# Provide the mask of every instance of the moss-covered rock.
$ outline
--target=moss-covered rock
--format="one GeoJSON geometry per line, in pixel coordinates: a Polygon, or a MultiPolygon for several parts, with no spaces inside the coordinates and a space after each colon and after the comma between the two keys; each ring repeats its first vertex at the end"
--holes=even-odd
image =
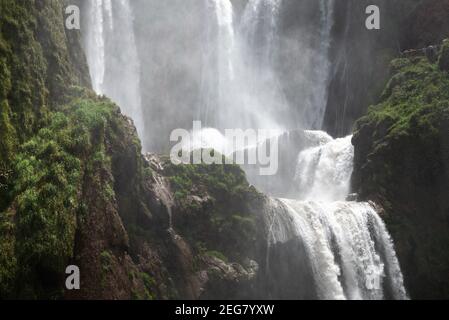
{"type": "Polygon", "coordinates": [[[265,237],[264,212],[265,197],[248,184],[244,173],[238,165],[175,165],[166,157],[158,157],[154,155],[148,155],[147,160],[150,164],[152,185],[150,194],[155,195],[155,203],[151,205],[152,221],[159,226],[155,229],[150,227],[147,231],[140,230],[138,235],[133,233],[132,238],[138,237],[138,243],[148,242],[150,246],[159,243],[162,251],[158,254],[166,268],[165,272],[170,275],[172,288],[176,289],[175,297],[192,299],[205,298],[249,298],[255,296],[254,282],[259,274],[254,266],[263,264],[266,245],[265,237]],[[220,269],[215,265],[233,266],[220,269]],[[158,239],[153,238],[156,234],[158,239]]]}
{"type": "MultiPolygon", "coordinates": [[[[0,1],[0,143],[0,298],[135,299],[176,298],[199,298],[202,292],[208,292],[211,297],[227,294],[221,290],[208,291],[198,275],[199,270],[211,270],[211,254],[230,260],[237,274],[247,274],[234,261],[245,264],[250,252],[257,244],[257,209],[248,207],[251,201],[261,196],[247,184],[243,171],[236,166],[172,166],[162,160],[149,161],[142,156],[140,143],[132,121],[121,114],[119,107],[106,98],[96,96],[89,88],[89,75],[77,32],[65,30],[63,23],[63,1],[38,0],[0,1]],[[81,270],[81,290],[65,291],[65,267],[70,264],[76,264],[81,270]]],[[[224,274],[215,282],[235,289],[228,297],[242,293],[228,274],[224,274]]]]}
{"type": "Polygon", "coordinates": [[[447,275],[449,271],[449,256],[446,249],[449,244],[449,201],[447,196],[449,189],[449,75],[440,70],[437,64],[430,64],[426,58],[396,59],[392,64],[393,75],[385,90],[380,104],[370,108],[369,114],[357,122],[353,142],[355,146],[355,169],[353,177],[353,186],[363,199],[374,200],[385,208],[384,217],[394,239],[397,251],[405,277],[406,285],[412,298],[449,298],[449,283],[447,275]]]}
{"type": "Polygon", "coordinates": [[[64,1],[19,1],[5,0],[0,2],[0,137],[0,211],[4,210],[10,203],[9,193],[11,186],[6,177],[11,170],[13,154],[17,152],[17,147],[32,136],[43,126],[47,124],[49,109],[56,109],[58,104],[64,103],[70,86],[82,84],[88,86],[88,77],[87,66],[79,61],[75,62],[72,52],[80,52],[79,39],[79,33],[74,32],[66,34],[63,24],[62,12],[64,1]]]}
{"type": "Polygon", "coordinates": [[[136,200],[142,183],[144,170],[140,144],[131,121],[120,113],[120,109],[108,99],[98,97],[89,90],[90,80],[78,32],[64,29],[63,7],[66,1],[32,0],[14,1],[6,0],[0,3],[0,298],[131,298],[133,293],[143,297],[149,296],[144,277],[128,278],[128,272],[142,272],[128,254],[128,236],[120,215],[131,216],[148,210],[144,201],[136,200]],[[65,267],[72,262],[82,267],[83,290],[76,296],[64,291],[65,267]],[[112,256],[111,271],[105,282],[105,286],[101,286],[101,253],[109,250],[112,256]],[[125,197],[126,187],[116,185],[115,180],[123,183],[124,167],[131,172],[133,190],[125,197]],[[138,203],[133,207],[128,207],[125,203],[138,203]],[[136,207],[143,209],[132,211],[136,207]]]}
{"type": "Polygon", "coordinates": [[[248,257],[248,252],[257,252],[258,228],[261,216],[254,211],[254,206],[264,197],[248,184],[245,174],[239,166],[235,165],[174,165],[167,161],[164,172],[169,179],[176,201],[173,216],[173,226],[193,244],[207,244],[207,250],[211,251],[220,252],[233,261],[241,262],[248,257]]]}

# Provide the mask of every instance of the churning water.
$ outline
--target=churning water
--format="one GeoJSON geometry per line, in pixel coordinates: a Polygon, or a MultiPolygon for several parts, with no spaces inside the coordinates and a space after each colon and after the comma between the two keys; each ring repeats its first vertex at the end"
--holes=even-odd
{"type": "MultiPolygon", "coordinates": [[[[402,276],[391,238],[373,203],[345,201],[350,191],[350,180],[353,168],[353,148],[350,137],[335,140],[322,131],[305,131],[315,145],[299,152],[296,164],[290,167],[297,193],[292,199],[270,199],[271,204],[265,214],[268,227],[268,241],[267,270],[272,270],[268,277],[288,276],[290,286],[296,282],[295,289],[305,293],[297,296],[324,299],[407,299],[402,276]],[[289,257],[298,257],[299,270],[293,270],[287,266],[280,269],[294,271],[298,278],[280,274],[279,269],[269,267],[273,262],[269,259],[281,249],[287,251],[289,257]]],[[[330,69],[329,54],[334,15],[335,0],[320,0],[318,6],[320,21],[317,33],[318,45],[311,46],[307,41],[301,41],[297,51],[291,53],[291,68],[297,69],[295,87],[302,105],[292,106],[283,89],[279,67],[278,48],[283,40],[280,29],[283,0],[249,0],[238,18],[230,0],[204,0],[205,19],[201,66],[193,77],[199,84],[198,104],[194,106],[197,119],[183,119],[188,121],[199,120],[207,127],[193,143],[197,147],[213,147],[220,149],[228,143],[223,137],[223,130],[232,128],[281,130],[296,129],[321,129],[327,100],[330,69]],[[301,119],[292,125],[292,110],[301,109],[301,119]]],[[[159,120],[170,126],[170,119],[145,119],[142,110],[141,69],[133,25],[134,19],[130,0],[91,0],[86,2],[86,30],[84,34],[85,48],[94,90],[111,98],[121,106],[124,112],[135,121],[141,140],[161,138],[146,136],[144,128],[159,120]]],[[[309,36],[300,32],[296,35],[300,40],[309,36]]]]}
{"type": "Polygon", "coordinates": [[[272,200],[277,210],[268,210],[267,220],[269,225],[269,246],[277,246],[295,239],[302,243],[304,249],[300,253],[308,263],[318,299],[406,299],[407,295],[403,284],[403,279],[392,241],[382,220],[376,211],[374,204],[364,202],[344,201],[350,190],[350,179],[353,168],[353,147],[351,143],[351,136],[341,139],[326,139],[326,134],[322,132],[308,132],[315,136],[321,145],[304,150],[299,154],[295,180],[299,187],[299,193],[296,200],[288,199],[272,200]]]}

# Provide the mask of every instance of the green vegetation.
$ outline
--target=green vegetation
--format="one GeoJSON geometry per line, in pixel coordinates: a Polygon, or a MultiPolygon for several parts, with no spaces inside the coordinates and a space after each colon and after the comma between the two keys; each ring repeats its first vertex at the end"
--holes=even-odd
{"type": "Polygon", "coordinates": [[[353,177],[353,184],[362,199],[374,200],[381,205],[385,211],[383,217],[393,237],[409,291],[413,298],[449,297],[447,276],[449,263],[447,248],[449,241],[447,226],[443,218],[448,212],[447,192],[449,184],[448,156],[449,98],[449,74],[440,66],[448,45],[447,41],[440,52],[439,63],[431,63],[424,57],[415,57],[408,59],[398,59],[392,62],[393,76],[386,88],[380,104],[370,108],[368,115],[357,122],[353,140],[355,147],[355,165],[353,177]]]}
{"type": "Polygon", "coordinates": [[[169,178],[175,193],[175,197],[180,201],[184,200],[191,193],[194,186],[202,186],[203,190],[207,190],[213,194],[218,196],[222,194],[230,195],[237,198],[250,188],[249,187],[244,171],[237,165],[224,165],[214,164],[210,165],[204,164],[192,165],[194,164],[184,165],[174,165],[167,160],[165,171],[169,178]]]}
{"type": "MultiPolygon", "coordinates": [[[[75,236],[86,224],[90,215],[110,204],[112,212],[117,201],[113,175],[134,165],[135,177],[126,176],[132,189],[126,186],[121,193],[130,193],[129,200],[122,201],[124,211],[134,213],[140,204],[134,200],[144,178],[152,175],[151,170],[142,166],[140,143],[126,118],[122,116],[118,107],[105,98],[98,97],[89,90],[89,76],[82,49],[79,45],[79,32],[66,32],[63,23],[63,1],[1,0],[0,5],[0,284],[0,299],[11,298],[62,298],[65,266],[75,258],[75,236]],[[95,190],[95,196],[86,196],[87,190],[95,190]]],[[[109,268],[113,256],[105,247],[100,259],[103,268],[109,268]]],[[[144,298],[151,298],[149,287],[153,281],[142,273],[141,280],[148,288],[144,298]]]]}
{"type": "Polygon", "coordinates": [[[152,277],[147,273],[143,272],[136,272],[132,271],[129,273],[129,277],[131,281],[139,280],[142,281],[143,285],[143,290],[138,290],[136,289],[132,290],[132,299],[135,300],[155,300],[155,296],[150,292],[153,292],[156,286],[156,282],[154,278],[152,277]]]}
{"type": "Polygon", "coordinates": [[[206,251],[205,255],[212,257],[214,257],[221,260],[225,262],[228,262],[228,258],[222,253],[218,251],[206,251]]]}
{"type": "Polygon", "coordinates": [[[14,213],[10,212],[0,214],[0,297],[8,297],[14,288],[15,281],[15,277],[17,266],[17,260],[14,253],[15,241],[14,233],[15,229],[14,224],[12,221],[14,213]]]}
{"type": "MultiPolygon", "coordinates": [[[[59,112],[50,112],[48,116],[48,125],[39,130],[36,135],[21,145],[14,159],[12,174],[13,187],[11,193],[16,224],[12,225],[2,214],[2,220],[7,220],[1,226],[7,230],[6,235],[13,233],[16,239],[14,249],[10,248],[10,237],[1,237],[0,246],[8,246],[4,252],[9,255],[14,251],[13,255],[17,262],[16,278],[22,279],[21,283],[27,284],[22,293],[31,297],[40,296],[48,288],[41,288],[41,281],[61,274],[73,254],[74,238],[77,225],[77,214],[84,213],[86,207],[81,196],[84,176],[88,176],[98,183],[98,187],[105,201],[116,197],[112,185],[102,183],[99,176],[102,171],[111,171],[111,161],[107,154],[106,140],[112,141],[119,138],[119,130],[124,130],[120,118],[116,116],[118,108],[106,99],[99,98],[74,88],[73,94],[78,96],[72,102],[61,108],[59,112]]],[[[12,272],[12,262],[5,258],[0,266],[0,270],[12,272]]],[[[1,279],[14,278],[10,274],[1,279]]],[[[0,280],[0,287],[6,286],[0,280]]]]}
{"type": "Polygon", "coordinates": [[[434,128],[434,124],[438,118],[447,114],[449,103],[449,79],[445,73],[441,72],[437,65],[429,63],[426,58],[405,59],[400,59],[393,61],[392,65],[393,69],[396,73],[390,81],[383,95],[383,101],[378,105],[371,108],[367,117],[362,119],[359,123],[359,126],[368,121],[371,122],[390,124],[388,130],[390,135],[406,135],[419,130],[422,134],[433,135],[438,128],[434,128]]]}
{"type": "Polygon", "coordinates": [[[143,299],[146,300],[154,300],[155,297],[151,293],[154,289],[156,285],[154,278],[153,278],[148,274],[144,272],[140,272],[139,275],[142,280],[144,284],[145,290],[143,299]]]}
{"type": "Polygon", "coordinates": [[[245,256],[255,244],[257,237],[257,219],[251,207],[251,203],[261,199],[261,195],[252,187],[248,184],[244,171],[237,165],[208,165],[204,164],[192,165],[174,165],[166,160],[164,174],[168,176],[176,201],[175,220],[176,228],[193,244],[204,244],[196,249],[201,254],[211,253],[225,261],[229,259],[238,260],[245,256]],[[181,212],[177,216],[176,212],[181,212]]]}
{"type": "MultiPolygon", "coordinates": [[[[381,103],[370,108],[368,114],[356,123],[354,139],[356,145],[361,146],[357,149],[364,152],[371,152],[372,157],[383,157],[382,161],[371,161],[366,168],[370,172],[355,174],[356,185],[364,179],[363,185],[367,194],[374,193],[381,195],[383,206],[387,209],[392,209],[392,202],[391,197],[388,193],[396,178],[406,174],[414,185],[423,184],[429,187],[437,180],[444,167],[443,143],[446,135],[445,128],[449,122],[449,78],[447,73],[441,71],[437,64],[432,64],[424,57],[416,57],[408,59],[397,59],[392,62],[392,70],[394,74],[387,86],[383,94],[381,103]],[[414,162],[407,167],[396,161],[400,158],[405,156],[412,158],[414,162]],[[405,171],[420,166],[420,170],[415,172],[411,175],[405,171]],[[380,166],[374,169],[373,165],[380,166]]],[[[364,157],[358,155],[356,149],[356,167],[362,165],[359,161],[365,161],[364,157]]]]}
{"type": "Polygon", "coordinates": [[[103,271],[104,275],[106,272],[106,274],[110,272],[112,267],[113,259],[114,259],[112,254],[110,251],[106,250],[100,254],[100,258],[103,271]]]}

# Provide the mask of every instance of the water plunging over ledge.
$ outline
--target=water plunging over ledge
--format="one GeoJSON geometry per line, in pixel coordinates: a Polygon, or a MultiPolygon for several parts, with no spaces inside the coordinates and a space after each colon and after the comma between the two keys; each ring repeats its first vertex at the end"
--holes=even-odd
{"type": "MultiPolygon", "coordinates": [[[[272,198],[265,214],[268,233],[267,277],[275,282],[283,276],[295,292],[294,297],[325,299],[407,299],[401,272],[392,241],[373,203],[346,201],[350,188],[350,179],[353,168],[353,149],[350,137],[335,140],[322,131],[306,131],[312,142],[307,148],[298,151],[297,162],[287,169],[289,175],[294,176],[295,193],[286,195],[291,199],[272,198]]],[[[286,99],[276,67],[276,52],[280,40],[279,23],[282,0],[249,0],[239,21],[237,21],[231,0],[204,0],[207,18],[202,64],[196,79],[200,83],[199,102],[196,106],[198,119],[208,126],[210,142],[205,148],[213,144],[225,145],[220,132],[226,128],[280,129],[284,131],[291,128],[293,108],[286,99]]],[[[110,97],[122,107],[124,112],[135,121],[141,140],[156,138],[146,136],[145,129],[153,121],[172,123],[161,115],[156,119],[144,119],[140,86],[141,69],[133,26],[133,16],[129,0],[91,0],[87,6],[85,45],[94,91],[110,97]]],[[[320,12],[319,46],[301,46],[293,67],[298,70],[298,89],[303,105],[295,107],[301,108],[301,124],[293,128],[314,129],[322,127],[330,69],[328,54],[330,48],[334,1],[320,0],[318,8],[320,12]]],[[[177,118],[176,109],[167,114],[177,118]]],[[[273,285],[273,295],[277,297],[275,290],[282,290],[273,285]]],[[[284,297],[289,298],[293,295],[288,292],[284,297]]]]}
{"type": "MultiPolygon", "coordinates": [[[[288,199],[272,199],[272,205],[276,208],[267,212],[267,222],[269,226],[268,247],[276,247],[294,240],[301,242],[301,251],[294,246],[291,255],[299,254],[306,264],[305,271],[312,279],[317,299],[407,299],[401,271],[391,238],[373,203],[345,201],[350,189],[350,179],[353,168],[353,149],[350,136],[342,139],[330,140],[320,145],[301,151],[298,157],[295,180],[299,187],[298,200],[288,199]]],[[[308,132],[317,136],[323,136],[322,132],[308,132]]],[[[315,141],[322,141],[318,137],[315,141]]]]}

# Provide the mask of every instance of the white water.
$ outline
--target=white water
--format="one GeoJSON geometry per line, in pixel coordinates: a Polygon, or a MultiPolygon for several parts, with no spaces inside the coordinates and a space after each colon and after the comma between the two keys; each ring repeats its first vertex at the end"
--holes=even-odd
{"type": "Polygon", "coordinates": [[[87,2],[86,34],[84,34],[86,55],[90,71],[93,88],[97,93],[108,96],[121,107],[124,114],[132,118],[136,126],[141,140],[145,139],[140,87],[140,66],[133,26],[133,15],[129,0],[92,0],[87,2]]]}
{"type": "Polygon", "coordinates": [[[315,137],[320,145],[303,151],[299,154],[296,178],[299,188],[298,200],[281,199],[280,204],[286,207],[279,210],[279,201],[276,205],[277,210],[272,210],[267,218],[269,222],[269,246],[287,242],[296,238],[303,242],[311,267],[318,298],[323,299],[382,299],[386,298],[401,299],[407,298],[403,283],[403,279],[392,241],[382,220],[378,215],[374,206],[369,203],[344,201],[350,189],[350,179],[353,168],[353,148],[351,144],[351,137],[326,141],[326,134],[322,132],[307,132],[315,137]]]}
{"type": "MultiPolygon", "coordinates": [[[[301,47],[287,45],[288,56],[292,57],[292,67],[297,70],[298,78],[302,79],[298,85],[298,94],[302,96],[301,105],[291,106],[285,97],[276,67],[279,60],[278,52],[280,48],[282,38],[279,28],[279,16],[283,4],[283,0],[248,0],[241,17],[237,20],[231,0],[204,0],[209,11],[204,41],[200,99],[197,117],[204,125],[222,132],[226,129],[237,128],[266,129],[280,131],[286,131],[300,127],[306,129],[321,128],[327,102],[330,66],[329,53],[333,23],[334,1],[320,0],[319,6],[321,21],[317,36],[317,44],[313,48],[307,41],[301,42],[301,47]],[[293,120],[292,109],[300,109],[301,118],[297,121],[293,120]]],[[[298,34],[299,39],[304,35],[298,34]]]]}
{"type": "MultiPolygon", "coordinates": [[[[269,230],[268,239],[270,249],[296,238],[303,244],[312,272],[317,297],[323,299],[406,299],[402,276],[390,236],[372,204],[344,201],[350,190],[350,179],[352,172],[353,152],[350,137],[334,140],[324,132],[306,131],[316,146],[299,153],[297,167],[292,168],[298,192],[295,199],[272,199],[271,209],[267,215],[269,230]]],[[[204,129],[199,137],[195,137],[191,148],[208,148],[225,149],[228,143],[222,134],[224,128],[281,129],[289,129],[290,108],[282,90],[276,68],[276,54],[280,43],[279,14],[283,0],[249,0],[241,18],[237,20],[230,0],[204,0],[209,11],[201,76],[201,89],[198,118],[211,128],[204,129]]],[[[122,107],[124,112],[134,120],[142,140],[145,140],[140,87],[140,67],[133,28],[133,16],[129,0],[92,0],[88,2],[87,31],[85,35],[86,52],[95,91],[110,97],[122,107]]],[[[327,99],[330,65],[328,55],[331,42],[334,0],[319,0],[321,18],[318,50],[303,43],[300,51],[291,53],[298,56],[296,64],[292,64],[300,79],[298,89],[302,102],[302,116],[301,123],[304,128],[321,128],[327,99]]]]}
{"type": "Polygon", "coordinates": [[[315,107],[312,111],[306,118],[313,124],[312,128],[322,128],[326,105],[327,105],[329,80],[330,80],[329,73],[330,73],[331,65],[329,58],[329,53],[331,45],[331,33],[334,22],[334,12],[335,0],[320,0],[320,6],[321,20],[320,24],[321,28],[320,33],[320,48],[317,54],[316,69],[317,76],[315,81],[314,90],[312,101],[312,105],[315,107]]]}
{"type": "MultiPolygon", "coordinates": [[[[203,121],[203,124],[221,130],[233,128],[274,129],[279,129],[280,125],[275,120],[275,107],[279,107],[279,103],[272,97],[268,97],[267,93],[276,91],[271,84],[270,90],[261,90],[263,86],[267,89],[266,77],[260,77],[261,73],[267,74],[272,65],[268,63],[259,64],[257,68],[248,63],[256,58],[250,50],[254,39],[246,37],[243,30],[253,33],[258,26],[257,24],[246,25],[248,20],[259,20],[259,10],[252,10],[253,6],[259,7],[259,1],[249,1],[241,25],[236,22],[233,6],[230,0],[205,0],[208,10],[208,20],[205,26],[207,30],[203,50],[203,68],[201,82],[200,100],[198,118],[203,121]]],[[[272,53],[274,48],[268,47],[266,53],[272,53]]],[[[278,1],[263,1],[271,4],[278,1]]]]}
{"type": "Polygon", "coordinates": [[[333,140],[319,146],[304,150],[299,154],[295,177],[300,193],[297,198],[301,200],[335,201],[345,199],[349,192],[350,181],[353,169],[353,157],[354,149],[351,143],[351,135],[349,137],[333,140]]]}

